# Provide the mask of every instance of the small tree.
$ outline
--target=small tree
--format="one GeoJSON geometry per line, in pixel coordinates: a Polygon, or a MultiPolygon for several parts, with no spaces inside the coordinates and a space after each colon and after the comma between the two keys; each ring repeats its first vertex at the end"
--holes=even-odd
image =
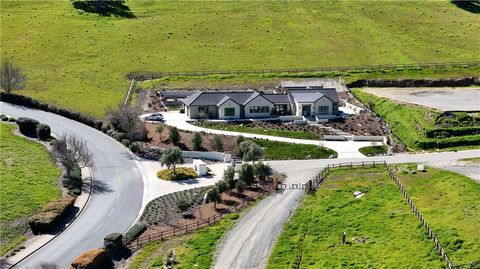
{"type": "Polygon", "coordinates": [[[171,127],[169,133],[169,139],[172,144],[176,146],[180,142],[181,138],[180,134],[177,128],[175,127],[171,127]]]}
{"type": "Polygon", "coordinates": [[[179,164],[184,163],[181,150],[177,147],[170,147],[162,151],[162,154],[160,158],[160,163],[163,165],[167,166],[168,169],[173,168],[173,173],[176,174],[176,165],[179,164]]]}
{"type": "Polygon", "coordinates": [[[89,150],[87,146],[86,141],[78,138],[74,135],[63,135],[60,139],[56,140],[53,144],[53,154],[57,161],[58,161],[65,167],[68,177],[70,177],[70,173],[73,168],[78,167],[82,168],[88,166],[93,162],[94,156],[89,150]]]}
{"type": "Polygon", "coordinates": [[[202,145],[202,137],[200,133],[199,132],[195,132],[193,137],[192,140],[192,144],[193,150],[198,151],[201,149],[202,145]]]}
{"type": "Polygon", "coordinates": [[[133,106],[129,104],[124,104],[122,101],[117,107],[113,108],[109,107],[106,111],[106,118],[109,123],[117,130],[123,132],[129,140],[133,141],[140,140],[145,140],[147,133],[147,131],[143,123],[140,118],[141,110],[140,106],[133,106]]]}
{"type": "Polygon", "coordinates": [[[214,203],[214,207],[216,210],[216,204],[217,202],[221,202],[221,195],[218,191],[216,187],[212,187],[207,193],[207,198],[209,202],[213,202],[214,203]]]}
{"type": "Polygon", "coordinates": [[[237,180],[235,186],[236,189],[238,193],[242,193],[245,189],[247,185],[244,181],[241,180],[237,180]]]}
{"type": "Polygon", "coordinates": [[[161,142],[162,140],[162,133],[164,129],[164,126],[162,125],[160,125],[156,127],[156,131],[159,135],[160,139],[161,142]]]}
{"type": "Polygon", "coordinates": [[[219,193],[223,193],[229,190],[229,186],[227,182],[224,180],[222,180],[218,182],[215,185],[215,186],[217,189],[219,193]]]}
{"type": "Polygon", "coordinates": [[[259,163],[254,164],[254,169],[255,177],[256,175],[259,180],[266,180],[264,179],[273,175],[273,170],[269,165],[262,162],[257,162],[259,163]]]}
{"type": "Polygon", "coordinates": [[[213,136],[212,143],[212,148],[216,151],[222,151],[223,149],[223,143],[221,138],[220,135],[216,134],[213,136]]]}
{"type": "Polygon", "coordinates": [[[245,182],[246,185],[251,185],[254,181],[255,177],[254,176],[254,170],[253,165],[249,164],[243,164],[239,175],[239,180],[245,182]]]}
{"type": "Polygon", "coordinates": [[[226,182],[228,190],[233,190],[235,187],[236,181],[234,178],[235,174],[235,170],[233,166],[228,166],[226,170],[224,172],[223,180],[226,182]]]}
{"type": "Polygon", "coordinates": [[[0,86],[5,92],[10,93],[11,91],[23,89],[25,87],[26,77],[23,72],[21,68],[14,65],[11,61],[7,59],[2,63],[0,73],[0,86]]]}

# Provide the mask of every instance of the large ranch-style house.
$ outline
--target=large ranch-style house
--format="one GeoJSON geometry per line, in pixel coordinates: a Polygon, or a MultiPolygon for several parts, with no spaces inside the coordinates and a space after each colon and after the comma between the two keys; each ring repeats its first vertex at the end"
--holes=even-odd
{"type": "Polygon", "coordinates": [[[335,88],[323,88],[320,86],[295,86],[293,87],[285,87],[282,93],[264,93],[251,90],[245,91],[204,91],[195,93],[182,100],[186,115],[191,119],[218,119],[225,120],[267,118],[282,116],[289,116],[325,118],[325,119],[332,118],[339,114],[339,99],[335,88]]]}

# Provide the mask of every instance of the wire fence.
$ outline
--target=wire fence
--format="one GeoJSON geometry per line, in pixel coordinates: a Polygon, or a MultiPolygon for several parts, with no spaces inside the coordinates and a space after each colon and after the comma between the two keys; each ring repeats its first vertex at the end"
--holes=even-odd
{"type": "MultiPolygon", "coordinates": [[[[412,212],[423,225],[425,228],[429,237],[433,240],[435,247],[439,254],[444,260],[446,264],[448,269],[463,268],[468,268],[466,267],[476,264],[470,264],[458,266],[454,266],[441,244],[439,240],[421,213],[417,208],[413,202],[410,196],[395,174],[395,172],[390,165],[389,165],[384,161],[380,162],[372,161],[367,162],[358,162],[342,163],[329,165],[322,170],[316,177],[308,182],[307,183],[310,187],[310,191],[316,191],[321,184],[322,184],[331,173],[332,169],[337,168],[351,168],[361,166],[370,166],[374,167],[379,165],[384,166],[387,170],[390,177],[402,193],[408,204],[412,212]]],[[[468,267],[469,268],[475,268],[473,267],[468,267]]]]}
{"type": "Polygon", "coordinates": [[[283,73],[287,74],[304,73],[335,72],[362,71],[373,71],[399,69],[413,69],[432,68],[455,67],[480,67],[480,61],[473,61],[469,62],[446,62],[428,63],[406,64],[367,65],[363,66],[328,67],[310,68],[292,68],[270,69],[254,69],[250,70],[246,69],[211,70],[183,71],[151,72],[133,72],[128,74],[128,78],[140,81],[149,80],[158,78],[175,77],[191,77],[217,75],[248,75],[271,74],[278,74],[283,73]]]}

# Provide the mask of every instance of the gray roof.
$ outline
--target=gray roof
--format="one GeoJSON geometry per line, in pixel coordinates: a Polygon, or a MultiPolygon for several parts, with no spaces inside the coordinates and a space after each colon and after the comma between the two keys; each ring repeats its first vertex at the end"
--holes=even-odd
{"type": "MultiPolygon", "coordinates": [[[[338,95],[335,88],[320,88],[316,89],[291,89],[287,90],[287,93],[291,94],[289,95],[300,93],[311,93],[309,94],[318,93],[324,95],[333,101],[338,103],[339,101],[338,95]]],[[[314,100],[318,100],[318,97],[317,99],[314,100]]],[[[312,96],[311,96],[312,98],[314,97],[312,96]]]]}
{"type": "Polygon", "coordinates": [[[311,102],[315,102],[319,99],[325,95],[318,92],[293,92],[291,94],[294,100],[295,100],[300,103],[311,102]]]}
{"type": "Polygon", "coordinates": [[[289,98],[287,94],[264,94],[263,96],[268,100],[273,103],[275,104],[278,103],[290,103],[290,102],[289,98]]]}
{"type": "Polygon", "coordinates": [[[231,100],[236,103],[235,100],[234,100],[230,97],[226,95],[225,94],[224,98],[217,103],[217,106],[221,106],[221,105],[229,100],[231,100]]]}
{"type": "Polygon", "coordinates": [[[201,92],[191,95],[181,101],[188,106],[194,105],[197,106],[216,106],[222,101],[227,101],[223,98],[228,97],[234,101],[239,104],[244,104],[253,94],[259,94],[253,91],[233,92],[235,91],[217,92],[212,91],[210,92],[201,92]]]}

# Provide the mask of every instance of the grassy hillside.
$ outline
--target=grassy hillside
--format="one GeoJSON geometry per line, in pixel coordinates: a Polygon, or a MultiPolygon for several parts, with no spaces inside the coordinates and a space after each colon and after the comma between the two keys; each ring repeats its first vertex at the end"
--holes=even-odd
{"type": "Polygon", "coordinates": [[[384,118],[396,136],[408,147],[414,149],[433,149],[437,148],[442,149],[466,146],[478,146],[480,143],[480,114],[476,113],[469,114],[464,112],[455,112],[450,115],[446,115],[430,108],[416,105],[401,103],[365,92],[360,89],[353,89],[352,91],[356,97],[368,107],[384,118]]]}
{"type": "Polygon", "coordinates": [[[433,243],[428,239],[424,229],[411,212],[401,193],[389,177],[385,168],[360,168],[335,170],[323,184],[317,192],[309,194],[286,225],[275,246],[269,261],[268,268],[423,268],[444,268],[440,257],[435,251],[433,243]],[[354,191],[361,191],[365,193],[360,199],[354,198],[354,191]],[[346,232],[346,238],[347,244],[342,244],[342,232],[346,232]]]}
{"type": "Polygon", "coordinates": [[[392,1],[367,5],[363,2],[342,1],[290,2],[199,2],[125,1],[136,18],[103,17],[73,9],[71,1],[1,1],[1,35],[2,57],[13,57],[15,62],[23,66],[29,78],[28,87],[21,93],[27,95],[98,116],[102,115],[105,107],[116,103],[124,96],[128,83],[124,78],[125,74],[132,71],[151,70],[155,71],[213,69],[311,67],[446,61],[465,61],[478,59],[480,36],[472,34],[479,31],[480,22],[474,13],[464,10],[447,1],[437,2],[404,2],[392,1]]]}
{"type": "Polygon", "coordinates": [[[399,178],[411,196],[414,202],[438,237],[450,258],[455,265],[477,262],[480,265],[480,220],[480,184],[465,176],[441,169],[431,167],[427,167],[425,172],[414,174],[408,172],[417,169],[416,165],[402,166],[405,170],[400,169],[399,178]]]}
{"type": "Polygon", "coordinates": [[[13,134],[14,125],[1,123],[0,128],[0,176],[1,180],[0,197],[1,210],[0,211],[0,231],[1,241],[0,256],[24,239],[23,235],[26,225],[26,217],[38,210],[45,204],[60,196],[61,193],[58,184],[58,179],[60,175],[60,169],[53,164],[49,154],[44,146],[22,137],[17,136],[13,134]]]}

